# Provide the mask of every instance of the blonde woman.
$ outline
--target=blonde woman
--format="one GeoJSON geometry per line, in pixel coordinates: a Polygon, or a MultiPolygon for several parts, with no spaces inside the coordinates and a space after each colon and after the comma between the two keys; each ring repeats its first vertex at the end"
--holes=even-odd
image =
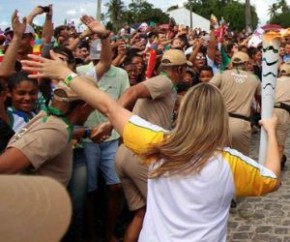
{"type": "Polygon", "coordinates": [[[73,73],[58,60],[49,60],[31,55],[32,61],[23,61],[24,69],[39,73],[30,76],[57,78],[64,81],[72,89],[81,96],[84,100],[107,116],[115,128],[123,137],[125,145],[142,157],[145,163],[149,163],[147,209],[139,241],[226,241],[227,222],[231,200],[235,196],[259,196],[273,191],[279,187],[280,181],[280,163],[275,132],[276,119],[261,120],[261,124],[267,129],[269,142],[265,167],[260,165],[248,157],[233,149],[227,147],[229,140],[228,114],[220,91],[211,84],[203,83],[191,88],[184,97],[182,101],[175,129],[170,132],[165,130],[142,119],[120,106],[105,93],[86,82],[85,78],[73,73]]]}

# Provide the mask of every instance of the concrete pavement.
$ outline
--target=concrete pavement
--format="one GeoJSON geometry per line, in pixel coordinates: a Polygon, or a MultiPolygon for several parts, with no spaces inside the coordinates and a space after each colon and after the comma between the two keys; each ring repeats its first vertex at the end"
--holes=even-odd
{"type": "MultiPolygon", "coordinates": [[[[260,242],[264,241],[275,242],[290,242],[290,161],[290,134],[285,145],[286,149],[285,153],[288,158],[285,168],[283,172],[282,185],[279,190],[275,192],[262,197],[245,198],[238,201],[237,207],[231,210],[228,225],[228,242],[260,242]]],[[[259,143],[259,133],[254,135],[253,134],[251,157],[257,160],[259,143]]]]}

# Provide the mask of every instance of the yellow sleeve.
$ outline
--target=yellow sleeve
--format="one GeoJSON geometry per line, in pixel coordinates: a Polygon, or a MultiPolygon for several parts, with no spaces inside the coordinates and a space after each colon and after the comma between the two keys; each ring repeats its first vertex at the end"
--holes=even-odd
{"type": "Polygon", "coordinates": [[[135,153],[137,154],[141,154],[145,152],[147,148],[150,144],[161,142],[163,140],[164,134],[167,131],[156,125],[154,125],[141,118],[137,116],[132,116],[126,125],[124,129],[123,136],[123,140],[126,147],[127,147],[135,153]]]}
{"type": "Polygon", "coordinates": [[[251,196],[257,196],[265,194],[275,190],[280,185],[276,175],[270,170],[248,157],[235,150],[231,149],[226,149],[223,153],[223,157],[228,163],[232,172],[235,186],[236,197],[251,196]]]}

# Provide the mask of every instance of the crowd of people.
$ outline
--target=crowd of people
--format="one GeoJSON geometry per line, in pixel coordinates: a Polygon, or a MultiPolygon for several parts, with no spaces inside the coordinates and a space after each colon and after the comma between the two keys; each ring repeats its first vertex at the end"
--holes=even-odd
{"type": "MultiPolygon", "coordinates": [[[[259,196],[280,188],[281,171],[286,161],[284,147],[290,124],[290,62],[290,39],[282,38],[279,54],[279,76],[276,87],[274,117],[260,121],[262,64],[262,45],[249,46],[250,35],[226,31],[222,39],[213,25],[209,32],[175,24],[173,20],[167,25],[153,26],[143,23],[133,30],[127,23],[118,33],[113,33],[92,17],[85,15],[80,19],[87,28],[79,34],[73,25],[53,26],[53,6],[46,7],[36,6],[27,17],[20,21],[17,10],[12,14],[11,28],[7,28],[1,41],[4,57],[0,65],[0,121],[1,127],[0,174],[23,174],[49,177],[57,181],[65,187],[72,203],[72,215],[63,234],[62,241],[118,241],[117,229],[121,214],[125,211],[130,214],[123,237],[124,242],[140,241],[226,241],[227,221],[232,200],[245,196],[259,196]],[[259,124],[263,126],[269,136],[264,166],[249,158],[251,134],[259,131],[259,124]],[[33,19],[39,15],[46,15],[42,30],[33,28],[33,19]]],[[[12,225],[5,233],[17,233],[12,225]]],[[[27,231],[27,238],[31,238],[32,231],[27,231]]]]}

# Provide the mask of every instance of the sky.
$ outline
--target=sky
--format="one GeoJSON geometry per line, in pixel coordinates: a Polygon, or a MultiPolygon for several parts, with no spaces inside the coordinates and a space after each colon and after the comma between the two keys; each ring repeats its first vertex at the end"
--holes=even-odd
{"type": "MultiPolygon", "coordinates": [[[[78,23],[78,19],[84,14],[96,16],[97,0],[0,0],[0,27],[2,30],[10,25],[10,21],[11,15],[16,8],[19,12],[19,16],[22,17],[28,15],[33,8],[38,5],[45,6],[49,4],[53,4],[54,14],[54,22],[55,26],[59,25],[64,23],[64,19],[67,19],[68,22],[78,23]]],[[[260,20],[260,24],[265,24],[269,17],[268,12],[269,6],[278,1],[276,0],[251,0],[251,4],[256,6],[257,13],[260,20]]],[[[159,8],[165,11],[168,7],[179,4],[179,7],[183,5],[184,0],[148,0],[147,2],[151,3],[154,7],[159,8]]],[[[35,18],[34,23],[42,26],[43,20],[44,20],[42,16],[35,18]]],[[[106,8],[104,5],[110,1],[108,0],[102,0],[102,12],[106,12],[106,8]]],[[[123,0],[126,6],[132,1],[130,0],[123,0]]],[[[287,0],[289,6],[290,4],[290,0],[287,0]]]]}

